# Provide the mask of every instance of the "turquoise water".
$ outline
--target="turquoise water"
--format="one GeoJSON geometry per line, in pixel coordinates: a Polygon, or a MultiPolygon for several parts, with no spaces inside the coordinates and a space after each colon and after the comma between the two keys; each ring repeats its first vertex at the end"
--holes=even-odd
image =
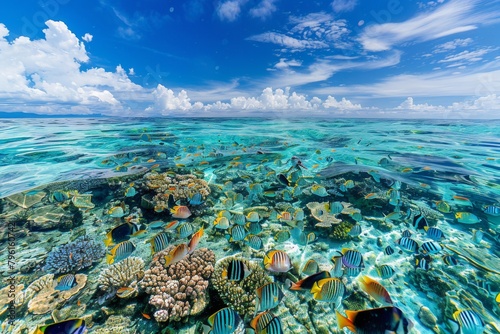
{"type": "MultiPolygon", "coordinates": [[[[148,240],[161,230],[152,227],[153,222],[174,220],[167,211],[149,207],[143,203],[142,196],[158,194],[155,188],[148,187],[147,176],[168,172],[179,175],[191,174],[206,181],[210,191],[201,206],[190,205],[185,197],[179,204],[189,206],[193,214],[185,220],[195,232],[204,225],[205,231],[198,247],[215,249],[215,260],[236,254],[261,266],[265,252],[275,249],[285,251],[291,258],[292,266],[288,274],[275,274],[266,270],[266,276],[275,280],[285,294],[284,302],[271,311],[280,318],[284,333],[337,332],[335,309],[342,311],[357,306],[361,309],[371,309],[381,305],[359,291],[357,280],[364,274],[378,279],[388,291],[393,301],[414,324],[414,333],[426,333],[431,331],[419,317],[420,306],[425,305],[437,316],[437,325],[442,333],[451,332],[449,324],[453,309],[473,309],[487,324],[486,331],[495,332],[500,312],[495,297],[500,290],[499,265],[499,216],[483,212],[486,206],[498,207],[500,203],[500,122],[449,120],[440,121],[295,119],[3,119],[0,128],[0,179],[1,217],[6,223],[14,221],[16,228],[16,268],[3,268],[24,285],[18,294],[27,297],[16,306],[16,324],[4,328],[9,333],[66,318],[70,314],[87,319],[89,333],[110,330],[110,318],[141,333],[159,332],[167,327],[179,332],[191,332],[198,323],[208,325],[206,318],[228,303],[213,286],[213,278],[207,279],[207,294],[214,301],[198,314],[174,321],[156,323],[155,314],[160,308],[150,302],[148,289],[138,287],[131,298],[103,298],[96,279],[110,265],[100,258],[90,266],[72,271],[88,275],[87,284],[75,297],[55,305],[52,310],[37,315],[28,304],[36,295],[26,294],[26,288],[35,280],[51,272],[43,269],[48,252],[84,234],[102,242],[109,230],[121,223],[136,220],[146,226],[146,233],[129,238],[136,246],[133,256],[143,258],[146,270],[154,260],[148,240]],[[308,259],[316,259],[321,270],[333,270],[332,256],[343,248],[356,249],[363,255],[365,266],[360,276],[342,276],[347,292],[343,302],[335,304],[316,301],[309,291],[289,291],[286,281],[306,277],[300,271],[308,259]],[[231,231],[217,230],[213,223],[222,210],[248,213],[252,207],[261,213],[259,237],[265,242],[262,250],[254,251],[243,241],[228,241],[231,231]],[[435,254],[400,254],[397,241],[408,228],[419,246],[431,239],[411,224],[419,212],[444,233],[443,249],[435,254]],[[344,224],[322,227],[312,213],[315,203],[350,202],[336,217],[344,224]],[[275,236],[281,230],[292,230],[297,225],[305,234],[315,233],[318,239],[307,246],[292,237],[283,241],[275,236]],[[272,213],[293,212],[302,208],[306,217],[298,223],[276,218],[272,213]],[[383,264],[391,264],[397,272],[391,279],[381,279],[375,269],[383,264]],[[35,212],[45,206],[44,214],[54,211],[64,216],[47,221],[35,212]],[[430,260],[431,270],[414,269],[420,255],[430,260]],[[73,198],[81,199],[89,193],[93,207],[78,206],[73,198]],[[123,217],[112,217],[109,210],[121,204],[126,208],[123,217]],[[448,267],[441,257],[453,253],[460,262],[448,267]],[[344,234],[357,222],[362,231],[359,237],[344,234]],[[291,182],[288,188],[276,180],[281,173],[291,182]],[[291,157],[298,157],[306,168],[293,167],[291,157]],[[316,195],[312,185],[325,187],[325,196],[316,195]],[[458,218],[462,212],[474,215],[469,221],[458,218]],[[392,255],[384,255],[387,244],[397,251],[392,255]],[[263,190],[253,193],[249,185],[259,184],[263,190]],[[390,202],[396,189],[401,194],[395,203],[390,202]],[[353,187],[342,188],[348,179],[353,181],[353,187]],[[130,186],[136,195],[123,196],[130,186]],[[53,194],[67,194],[60,201],[53,194]],[[226,200],[238,194],[242,196],[232,199],[231,206],[226,200]],[[61,313],[54,319],[53,309],[61,313]]],[[[169,244],[175,245],[191,240],[168,230],[169,244]]],[[[3,232],[1,249],[6,249],[8,236],[3,232]]],[[[4,325],[8,320],[8,311],[0,315],[4,325]]],[[[248,327],[250,318],[242,316],[244,326],[248,327]]],[[[2,251],[2,264],[9,252],[2,251]]]]}

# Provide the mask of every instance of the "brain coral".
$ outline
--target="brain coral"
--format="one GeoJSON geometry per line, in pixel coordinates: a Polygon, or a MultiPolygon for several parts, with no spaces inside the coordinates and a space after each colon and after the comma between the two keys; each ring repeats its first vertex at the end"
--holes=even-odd
{"type": "Polygon", "coordinates": [[[103,244],[94,240],[87,236],[82,236],[74,241],[51,250],[46,260],[46,265],[44,266],[44,270],[54,273],[65,273],[76,272],[83,268],[91,266],[93,262],[99,261],[105,254],[105,249],[103,244]]]}
{"type": "Polygon", "coordinates": [[[145,271],[144,277],[140,284],[147,293],[151,295],[149,303],[157,308],[154,317],[159,322],[165,322],[169,320],[177,321],[199,313],[204,309],[208,301],[208,294],[206,293],[209,283],[209,279],[214,271],[215,257],[214,252],[206,248],[196,249],[193,253],[188,255],[180,261],[165,267],[165,257],[175,246],[171,245],[164,250],[158,253],[152,261],[149,269],[145,271]]]}
{"type": "Polygon", "coordinates": [[[251,272],[246,278],[238,282],[236,281],[230,281],[222,277],[223,270],[227,268],[230,261],[236,258],[232,257],[228,257],[218,261],[215,266],[215,271],[211,281],[222,299],[226,304],[236,310],[237,313],[242,316],[253,316],[255,312],[255,305],[256,295],[255,290],[265,284],[272,282],[272,280],[258,264],[243,258],[237,258],[244,263],[251,272]]]}

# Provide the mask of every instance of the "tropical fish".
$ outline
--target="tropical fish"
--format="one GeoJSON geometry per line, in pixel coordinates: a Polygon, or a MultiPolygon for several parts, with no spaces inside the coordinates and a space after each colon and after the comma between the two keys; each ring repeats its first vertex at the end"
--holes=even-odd
{"type": "Polygon", "coordinates": [[[319,266],[317,262],[313,259],[309,259],[305,264],[302,269],[301,273],[307,275],[311,275],[318,272],[319,270],[319,266]]]}
{"type": "Polygon", "coordinates": [[[291,235],[295,242],[300,245],[306,245],[307,243],[307,237],[301,228],[298,227],[294,227],[290,232],[291,235]]]}
{"type": "Polygon", "coordinates": [[[389,294],[383,285],[382,285],[377,281],[367,276],[362,276],[359,280],[360,286],[362,289],[364,291],[374,298],[378,302],[384,305],[392,305],[393,303],[389,294]]]}
{"type": "Polygon", "coordinates": [[[488,215],[493,216],[500,216],[500,207],[495,205],[487,205],[483,206],[483,212],[488,215]]]}
{"type": "Polygon", "coordinates": [[[390,255],[394,254],[394,249],[389,245],[385,247],[384,251],[385,255],[390,255]]]}
{"type": "Polygon", "coordinates": [[[250,327],[254,329],[255,333],[259,334],[260,333],[265,329],[275,316],[269,311],[265,311],[258,313],[251,321],[249,325],[250,325],[250,327]]]}
{"type": "Polygon", "coordinates": [[[428,225],[426,218],[420,213],[419,214],[414,216],[413,221],[413,227],[416,229],[424,229],[425,226],[429,226],[428,225]]]}
{"type": "Polygon", "coordinates": [[[35,330],[34,334],[82,334],[86,333],[87,329],[84,319],[69,319],[62,321],[47,325],[39,326],[35,330]]]}
{"type": "Polygon", "coordinates": [[[472,213],[468,212],[456,212],[455,215],[455,217],[459,223],[468,224],[472,224],[479,223],[481,220],[476,216],[472,213]]]}
{"type": "Polygon", "coordinates": [[[223,217],[217,217],[214,222],[215,227],[216,229],[225,230],[229,228],[230,227],[230,223],[227,217],[221,216],[223,217]]]}
{"type": "Polygon", "coordinates": [[[310,291],[313,295],[313,298],[318,301],[327,302],[332,303],[337,301],[343,296],[345,292],[345,288],[344,284],[340,279],[336,278],[324,278],[324,279],[314,282],[313,286],[310,291]]]}
{"type": "Polygon", "coordinates": [[[245,239],[247,233],[244,227],[240,225],[234,225],[230,230],[230,237],[229,241],[231,242],[236,241],[241,241],[245,239]]]}
{"type": "Polygon", "coordinates": [[[442,201],[436,201],[435,204],[437,210],[443,213],[449,213],[451,212],[451,208],[449,204],[445,201],[441,200],[442,201]]]}
{"type": "Polygon", "coordinates": [[[418,269],[422,269],[426,271],[428,271],[430,268],[430,258],[426,257],[421,257],[423,258],[416,258],[415,261],[415,270],[418,269]]]}
{"type": "Polygon", "coordinates": [[[344,271],[345,276],[350,277],[355,277],[359,275],[364,269],[363,267],[346,267],[345,266],[344,271]]]}
{"type": "Polygon", "coordinates": [[[124,216],[125,215],[124,208],[123,206],[117,206],[110,208],[107,212],[109,216],[115,218],[120,218],[124,216]]]}
{"type": "Polygon", "coordinates": [[[311,232],[307,234],[306,240],[306,244],[312,243],[316,241],[317,241],[318,238],[314,232],[311,232]]]}
{"type": "Polygon", "coordinates": [[[188,197],[188,202],[190,205],[197,206],[203,204],[203,199],[202,195],[198,192],[192,195],[193,196],[188,197]]]}
{"type": "Polygon", "coordinates": [[[239,213],[235,214],[234,215],[232,218],[233,223],[244,226],[246,223],[246,218],[243,214],[239,213]]]}
{"type": "Polygon", "coordinates": [[[420,247],[420,248],[424,254],[435,254],[440,252],[441,250],[442,252],[442,246],[436,242],[434,241],[425,241],[420,247]]]}
{"type": "Polygon", "coordinates": [[[172,215],[172,217],[181,219],[185,219],[191,216],[191,212],[187,206],[174,206],[170,211],[172,215]]]}
{"type": "Polygon", "coordinates": [[[452,197],[453,200],[456,204],[464,206],[472,206],[472,203],[468,198],[461,196],[456,195],[452,197]]]}
{"type": "Polygon", "coordinates": [[[473,230],[473,236],[472,238],[475,243],[480,244],[484,236],[484,232],[483,232],[480,230],[473,230]]]}
{"type": "Polygon", "coordinates": [[[412,232],[409,230],[407,229],[402,232],[402,237],[406,237],[408,238],[412,236],[412,232]]]}
{"type": "Polygon", "coordinates": [[[177,231],[179,234],[179,238],[185,238],[189,236],[193,233],[193,228],[192,224],[188,223],[185,223],[177,227],[177,231]]]}
{"type": "Polygon", "coordinates": [[[222,278],[230,281],[234,281],[238,282],[241,281],[250,275],[251,272],[243,261],[236,259],[232,259],[229,263],[227,268],[222,271],[222,278]]]}
{"type": "Polygon", "coordinates": [[[444,233],[440,229],[435,227],[431,227],[425,226],[424,229],[426,232],[427,237],[436,241],[440,241],[441,239],[445,238],[444,233]]]}
{"type": "Polygon", "coordinates": [[[120,287],[116,292],[116,296],[120,298],[127,298],[133,295],[137,291],[133,288],[129,287],[120,287]]]}
{"type": "Polygon", "coordinates": [[[285,295],[283,293],[277,284],[273,282],[264,285],[256,289],[257,300],[256,305],[258,305],[258,310],[263,311],[271,309],[277,306],[285,295]]]}
{"type": "Polygon", "coordinates": [[[385,334],[392,333],[402,334],[410,332],[414,325],[412,321],[404,316],[403,312],[399,308],[392,306],[378,308],[359,311],[345,310],[346,318],[336,310],[337,322],[339,329],[346,327],[353,333],[385,334]]]}
{"type": "Polygon", "coordinates": [[[329,213],[334,214],[338,214],[342,212],[344,208],[341,202],[335,201],[337,202],[330,202],[329,205],[329,213]]]}
{"type": "Polygon", "coordinates": [[[387,195],[389,199],[389,204],[393,205],[394,206],[398,206],[401,199],[401,196],[399,190],[391,188],[387,191],[387,195]]]}
{"type": "Polygon", "coordinates": [[[241,325],[243,321],[236,311],[231,308],[227,307],[218,311],[208,318],[208,322],[211,327],[210,334],[231,334],[235,332],[237,328],[241,325]]]}
{"type": "Polygon", "coordinates": [[[253,211],[247,214],[246,218],[248,222],[259,222],[260,218],[259,214],[257,212],[253,211]]]}
{"type": "Polygon", "coordinates": [[[283,174],[282,175],[281,173],[277,175],[277,180],[282,184],[286,186],[290,186],[290,182],[287,177],[283,174]]]}
{"type": "Polygon", "coordinates": [[[146,231],[140,228],[139,224],[132,222],[126,222],[115,227],[106,234],[106,238],[104,244],[107,246],[126,240],[127,240],[132,236],[136,236],[146,231]]]}
{"type": "Polygon", "coordinates": [[[179,221],[173,221],[169,223],[168,222],[167,226],[164,227],[164,230],[167,231],[175,229],[179,224],[179,221]]]}
{"type": "Polygon", "coordinates": [[[278,231],[274,237],[274,240],[279,243],[285,242],[285,241],[289,240],[289,239],[291,235],[289,230],[285,229],[286,230],[282,230],[278,231]]]}
{"type": "Polygon", "coordinates": [[[262,233],[262,227],[260,223],[256,222],[250,222],[252,223],[248,223],[247,228],[250,234],[251,234],[255,235],[260,233],[261,231],[262,233]]]}
{"type": "Polygon", "coordinates": [[[148,224],[147,226],[152,229],[157,229],[164,228],[166,223],[165,222],[161,220],[156,220],[158,221],[153,221],[148,224]]]}
{"type": "Polygon", "coordinates": [[[391,221],[398,220],[402,218],[402,216],[400,212],[392,212],[390,213],[384,217],[386,221],[391,221]]]}
{"type": "Polygon", "coordinates": [[[293,218],[293,219],[297,221],[301,221],[305,219],[305,214],[303,209],[299,208],[297,208],[294,213],[293,218]]]}
{"type": "Polygon", "coordinates": [[[166,267],[172,264],[180,261],[187,255],[189,250],[188,245],[187,245],[183,243],[177,246],[170,251],[164,258],[165,258],[165,263],[164,267],[166,267]]]}
{"type": "Polygon", "coordinates": [[[364,267],[363,258],[360,252],[355,250],[352,250],[344,248],[342,251],[343,256],[342,257],[342,262],[344,266],[352,268],[357,268],[364,267]]]}
{"type": "Polygon", "coordinates": [[[54,191],[51,196],[51,199],[56,202],[61,203],[69,199],[69,194],[68,196],[67,192],[59,191],[54,191]]]}
{"type": "Polygon", "coordinates": [[[332,256],[331,260],[334,264],[334,266],[332,270],[331,271],[331,276],[339,278],[340,277],[343,275],[342,260],[343,255],[341,252],[337,251],[337,255],[332,256]]]}
{"type": "Polygon", "coordinates": [[[136,189],[132,186],[130,186],[126,188],[124,192],[124,196],[127,197],[134,197],[137,193],[136,189]]]}
{"type": "Polygon", "coordinates": [[[395,273],[394,269],[390,266],[385,264],[378,267],[376,268],[378,275],[383,279],[387,279],[392,277],[395,273]]]}
{"type": "Polygon", "coordinates": [[[267,325],[259,334],[283,334],[283,330],[281,322],[279,318],[277,317],[273,317],[269,323],[267,325]]]}
{"type": "Polygon", "coordinates": [[[261,238],[257,236],[253,235],[250,235],[245,238],[247,244],[252,248],[256,250],[259,250],[263,248],[263,242],[261,238]]]}
{"type": "Polygon", "coordinates": [[[108,264],[112,264],[116,262],[118,262],[126,258],[132,254],[132,253],[136,248],[136,247],[132,242],[127,240],[128,241],[123,241],[114,246],[110,251],[110,254],[106,254],[106,259],[108,264]]]}
{"type": "Polygon", "coordinates": [[[152,254],[154,254],[166,248],[167,247],[169,243],[167,234],[165,232],[161,232],[156,235],[150,240],[152,254]]]}
{"type": "Polygon", "coordinates": [[[443,255],[442,259],[445,264],[449,266],[454,266],[458,265],[458,261],[454,256],[449,254],[444,254],[446,255],[443,255]]]}
{"type": "Polygon", "coordinates": [[[417,253],[418,251],[418,243],[413,239],[405,237],[399,238],[396,242],[400,247],[402,250],[408,253],[417,253]]]}
{"type": "Polygon", "coordinates": [[[202,226],[191,238],[188,244],[188,254],[190,254],[194,251],[198,244],[200,240],[204,233],[204,227],[202,226]]]}
{"type": "Polygon", "coordinates": [[[77,285],[76,279],[74,275],[72,274],[65,274],[57,279],[57,286],[56,284],[55,290],[61,291],[65,291],[69,290],[75,286],[77,285]]]}
{"type": "Polygon", "coordinates": [[[278,214],[277,218],[282,222],[287,221],[291,221],[292,219],[292,214],[289,212],[285,211],[279,214],[278,214]]]}
{"type": "Polygon", "coordinates": [[[356,212],[358,211],[355,212],[351,212],[350,214],[351,218],[357,222],[361,221],[363,218],[363,217],[360,212],[356,212]]]}
{"type": "Polygon", "coordinates": [[[485,325],[483,321],[475,311],[471,310],[459,310],[454,313],[453,317],[456,322],[457,323],[453,323],[455,328],[451,328],[454,330],[454,333],[458,333],[460,327],[460,333],[465,334],[482,334],[485,328],[485,325]]]}
{"type": "Polygon", "coordinates": [[[317,196],[321,197],[325,197],[329,195],[327,191],[326,192],[326,188],[318,184],[315,184],[311,186],[311,193],[317,196]]]}
{"type": "Polygon", "coordinates": [[[311,290],[314,284],[318,281],[326,278],[330,278],[330,273],[327,271],[321,271],[316,273],[315,273],[295,283],[291,282],[289,289],[292,290],[296,291],[301,290],[311,290]]]}
{"type": "Polygon", "coordinates": [[[352,236],[353,237],[357,237],[361,234],[362,230],[360,225],[355,223],[348,233],[348,235],[352,236]]]}
{"type": "Polygon", "coordinates": [[[307,169],[303,164],[301,160],[296,156],[292,156],[292,158],[290,160],[292,164],[292,167],[290,169],[294,168],[295,167],[300,169],[300,167],[306,169],[307,169]]]}
{"type": "Polygon", "coordinates": [[[291,268],[291,262],[290,258],[286,252],[278,250],[273,250],[268,252],[264,258],[263,262],[266,269],[273,272],[288,272],[291,268]]]}

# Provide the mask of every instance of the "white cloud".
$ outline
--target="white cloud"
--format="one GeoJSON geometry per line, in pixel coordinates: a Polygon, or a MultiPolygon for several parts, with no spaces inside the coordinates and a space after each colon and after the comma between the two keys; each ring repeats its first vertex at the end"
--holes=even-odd
{"type": "Polygon", "coordinates": [[[464,51],[457,54],[451,55],[446,56],[445,58],[437,62],[440,63],[456,62],[460,61],[475,62],[479,61],[483,59],[482,56],[486,54],[491,51],[492,51],[492,49],[486,48],[485,49],[481,49],[473,51],[464,51]]]}
{"type": "Polygon", "coordinates": [[[221,20],[225,20],[231,22],[236,20],[239,16],[241,12],[241,9],[242,5],[246,3],[246,0],[229,0],[221,2],[220,2],[216,9],[217,14],[221,20]]]}
{"type": "Polygon", "coordinates": [[[357,110],[362,109],[361,105],[359,104],[355,104],[348,100],[344,98],[343,98],[339,101],[338,101],[333,97],[329,95],[323,104],[322,104],[324,108],[332,108],[342,110],[357,110]]]}
{"type": "Polygon", "coordinates": [[[460,47],[464,47],[469,45],[473,42],[472,38],[466,38],[464,39],[455,39],[451,41],[441,44],[435,47],[435,52],[437,53],[450,51],[460,47]]]}
{"type": "Polygon", "coordinates": [[[314,49],[325,48],[329,46],[322,41],[318,41],[300,40],[280,33],[272,32],[267,32],[260,34],[256,35],[246,38],[249,40],[278,44],[278,45],[297,50],[306,49],[314,49]]]}
{"type": "Polygon", "coordinates": [[[488,12],[486,7],[476,8],[482,11],[475,10],[474,5],[479,2],[476,0],[450,0],[450,1],[435,8],[434,10],[420,14],[406,21],[398,23],[392,23],[377,24],[366,27],[361,34],[358,40],[363,46],[365,50],[372,51],[378,51],[389,50],[395,45],[406,42],[419,42],[431,40],[462,32],[476,29],[478,25],[491,23],[498,19],[495,11],[488,12]]]}
{"type": "Polygon", "coordinates": [[[282,70],[287,70],[291,67],[300,67],[302,64],[302,62],[294,59],[288,60],[285,58],[280,58],[279,62],[274,65],[274,68],[282,70]]]}
{"type": "Polygon", "coordinates": [[[176,96],[173,90],[167,88],[160,84],[159,84],[152,94],[155,102],[153,106],[146,109],[146,112],[157,111],[162,112],[174,110],[177,111],[184,111],[192,109],[192,105],[186,91],[182,89],[176,96]]]}
{"type": "Polygon", "coordinates": [[[93,35],[92,35],[88,33],[86,33],[83,37],[82,35],[82,40],[86,41],[87,42],[91,42],[93,38],[93,35]]]}
{"type": "Polygon", "coordinates": [[[276,0],[261,0],[259,4],[255,7],[251,9],[249,13],[253,17],[259,18],[261,19],[265,19],[271,16],[277,9],[275,5],[276,0]]]}
{"type": "Polygon", "coordinates": [[[444,111],[446,107],[440,106],[435,106],[427,104],[428,103],[422,104],[415,104],[413,99],[412,97],[408,97],[405,101],[400,104],[396,109],[406,110],[421,111],[434,111],[432,112],[439,111],[444,111]]]}
{"type": "Polygon", "coordinates": [[[353,10],[357,4],[357,0],[333,0],[332,5],[333,10],[336,12],[345,12],[353,10]]]}
{"type": "Polygon", "coordinates": [[[87,108],[96,108],[95,112],[106,108],[110,112],[120,107],[121,103],[115,95],[124,92],[140,92],[142,88],[132,83],[122,68],[118,66],[115,72],[109,72],[101,68],[91,68],[85,71],[80,70],[81,65],[88,62],[89,58],[83,42],[74,35],[63,22],[50,20],[46,22],[47,28],[43,30],[45,38],[34,40],[21,36],[12,41],[7,40],[9,32],[4,25],[0,24],[0,91],[1,107],[5,110],[10,110],[24,106],[26,111],[33,111],[45,110],[40,104],[52,105],[51,113],[56,113],[78,105],[87,108]]]}

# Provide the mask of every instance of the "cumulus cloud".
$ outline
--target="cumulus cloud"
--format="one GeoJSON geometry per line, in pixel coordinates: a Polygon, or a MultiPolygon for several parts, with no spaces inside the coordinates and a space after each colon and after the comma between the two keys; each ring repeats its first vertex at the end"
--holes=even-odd
{"type": "Polygon", "coordinates": [[[324,108],[330,108],[342,110],[357,110],[362,109],[361,105],[359,104],[355,104],[348,100],[344,98],[343,98],[339,101],[338,101],[333,97],[329,95],[323,104],[322,104],[324,108]]]}
{"type": "Polygon", "coordinates": [[[223,20],[231,22],[236,20],[239,16],[241,12],[241,7],[248,1],[244,0],[228,0],[226,1],[220,2],[216,9],[216,12],[220,19],[223,20]]]}
{"type": "Polygon", "coordinates": [[[106,108],[118,108],[121,103],[116,96],[116,92],[136,92],[142,88],[132,83],[122,68],[118,66],[115,72],[110,72],[100,68],[91,68],[82,72],[81,65],[89,62],[89,57],[84,44],[68,28],[63,22],[50,20],[46,22],[47,28],[43,30],[45,37],[38,40],[34,40],[21,36],[12,41],[8,41],[9,32],[5,25],[0,24],[0,87],[0,96],[3,109],[7,109],[19,101],[23,101],[26,109],[34,108],[33,112],[38,111],[41,103],[55,103],[60,105],[53,107],[51,113],[58,113],[60,109],[78,105],[87,107],[106,108]]]}
{"type": "Polygon", "coordinates": [[[365,28],[361,34],[358,40],[367,51],[382,51],[391,49],[395,45],[405,42],[418,42],[427,41],[459,33],[476,29],[481,24],[488,24],[496,20],[495,11],[488,11],[486,7],[475,8],[479,2],[476,0],[453,0],[438,6],[433,10],[418,15],[406,21],[398,23],[387,23],[371,25],[365,28]]]}
{"type": "Polygon", "coordinates": [[[334,0],[332,3],[332,7],[335,12],[347,12],[353,10],[357,4],[357,0],[334,0]]]}
{"type": "Polygon", "coordinates": [[[193,108],[187,93],[185,90],[181,90],[176,96],[173,90],[167,88],[160,84],[159,84],[152,94],[155,102],[154,106],[146,108],[146,112],[150,112],[156,110],[161,112],[174,110],[181,111],[185,111],[189,110],[193,108]]]}
{"type": "Polygon", "coordinates": [[[91,42],[93,38],[93,35],[92,35],[88,33],[86,33],[83,37],[82,35],[82,40],[86,41],[87,42],[91,42]]]}
{"type": "Polygon", "coordinates": [[[261,0],[261,2],[255,7],[250,9],[250,16],[262,19],[266,19],[272,15],[277,9],[275,5],[276,0],[261,0]]]}
{"type": "Polygon", "coordinates": [[[444,111],[446,109],[442,106],[435,106],[427,104],[428,103],[422,104],[415,104],[413,99],[412,97],[408,97],[407,99],[398,106],[395,109],[404,110],[423,111],[428,112],[444,111]]]}

